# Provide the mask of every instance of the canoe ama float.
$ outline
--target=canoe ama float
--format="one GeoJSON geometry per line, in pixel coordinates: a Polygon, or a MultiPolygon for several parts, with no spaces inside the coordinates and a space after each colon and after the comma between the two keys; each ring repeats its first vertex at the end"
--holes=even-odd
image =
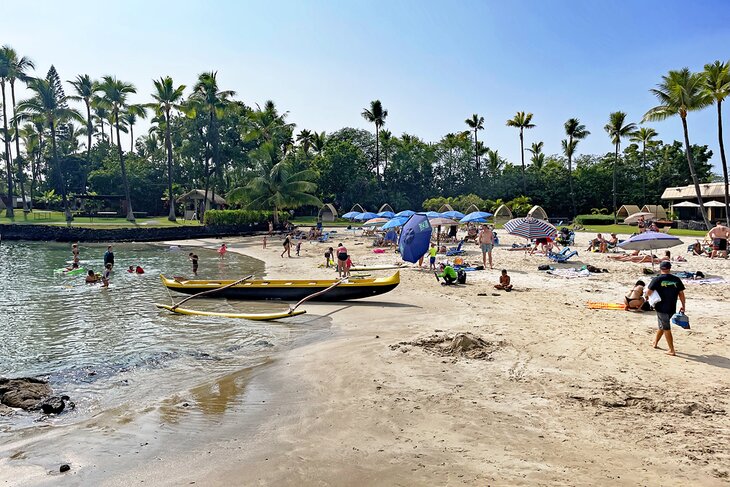
{"type": "Polygon", "coordinates": [[[184,308],[173,308],[173,306],[155,303],[155,306],[160,309],[164,309],[178,314],[189,315],[206,316],[232,318],[244,319],[256,321],[267,321],[298,316],[307,312],[304,310],[296,310],[292,312],[285,311],[274,313],[234,313],[212,312],[195,310],[184,308]]]}
{"type": "MultiPolygon", "coordinates": [[[[207,296],[207,298],[222,298],[246,300],[269,300],[298,301],[310,295],[323,290],[335,284],[339,280],[325,280],[312,279],[310,280],[249,280],[207,296]]],[[[383,278],[358,279],[343,282],[327,292],[315,297],[312,301],[328,301],[333,302],[364,298],[387,293],[399,285],[400,281],[399,272],[389,277],[383,278]]],[[[194,294],[225,286],[234,282],[233,280],[180,280],[170,279],[161,274],[162,283],[169,289],[186,294],[194,294]]]]}

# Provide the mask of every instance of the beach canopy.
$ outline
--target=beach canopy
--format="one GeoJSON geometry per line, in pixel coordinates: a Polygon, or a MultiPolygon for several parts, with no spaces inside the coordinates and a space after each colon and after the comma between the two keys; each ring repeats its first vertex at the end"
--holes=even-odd
{"type": "Polygon", "coordinates": [[[549,223],[543,220],[528,217],[526,218],[516,218],[511,220],[504,224],[504,228],[509,234],[518,236],[529,239],[546,238],[554,238],[557,234],[557,229],[549,223]]]}
{"type": "Polygon", "coordinates": [[[659,232],[654,232],[648,231],[634,236],[618,244],[618,246],[626,250],[652,250],[668,248],[682,244],[684,242],[675,236],[659,232]]]}
{"type": "Polygon", "coordinates": [[[699,208],[700,206],[699,204],[692,202],[688,201],[684,201],[673,205],[674,208],[699,208]]]}
{"type": "Polygon", "coordinates": [[[396,217],[405,217],[407,218],[415,214],[415,212],[411,210],[404,210],[395,214],[396,217]]]}
{"type": "Polygon", "coordinates": [[[382,229],[385,230],[402,226],[407,222],[408,218],[409,217],[398,217],[396,216],[395,218],[391,219],[382,226],[382,229]]]}
{"type": "Polygon", "coordinates": [[[488,217],[492,216],[492,214],[488,212],[474,211],[462,217],[458,222],[462,224],[467,223],[485,223],[488,217]]]}
{"type": "Polygon", "coordinates": [[[384,218],[378,217],[366,221],[366,222],[362,225],[367,227],[374,226],[379,226],[384,224],[388,222],[389,220],[388,218],[384,218]]]}
{"type": "Polygon", "coordinates": [[[342,218],[347,219],[352,219],[356,217],[356,216],[360,214],[360,212],[355,211],[351,211],[342,215],[342,218]]]}
{"type": "Polygon", "coordinates": [[[395,217],[395,213],[391,211],[382,211],[376,214],[380,217],[391,219],[389,218],[391,218],[395,217]]]}
{"type": "Polygon", "coordinates": [[[365,221],[370,220],[374,218],[378,218],[378,215],[374,213],[370,212],[365,212],[357,215],[353,218],[354,220],[361,221],[365,221]]]}
{"type": "Polygon", "coordinates": [[[402,259],[407,262],[416,263],[428,251],[431,238],[432,228],[426,215],[415,214],[410,217],[403,227],[399,241],[399,249],[402,259]]]}
{"type": "Polygon", "coordinates": [[[462,218],[466,215],[458,211],[454,210],[449,210],[451,211],[446,211],[441,213],[440,215],[445,218],[457,219],[457,220],[462,218]]]}
{"type": "Polygon", "coordinates": [[[432,226],[447,226],[458,225],[459,223],[458,221],[448,218],[441,217],[438,217],[434,218],[429,218],[429,221],[432,226]]]}
{"type": "Polygon", "coordinates": [[[429,218],[436,218],[441,216],[442,215],[438,212],[434,211],[429,211],[427,212],[421,212],[417,213],[420,215],[424,215],[429,218]]]}
{"type": "MultiPolygon", "coordinates": [[[[725,207],[724,203],[717,201],[712,200],[714,201],[709,201],[704,203],[703,206],[706,207],[712,207],[723,208],[725,207]]],[[[678,205],[673,205],[676,206],[680,206],[678,205]]]]}
{"type": "Polygon", "coordinates": [[[624,223],[630,224],[631,223],[636,223],[642,217],[646,218],[647,217],[653,217],[654,215],[653,213],[647,212],[637,212],[639,213],[634,213],[626,218],[624,219],[624,223]]]}

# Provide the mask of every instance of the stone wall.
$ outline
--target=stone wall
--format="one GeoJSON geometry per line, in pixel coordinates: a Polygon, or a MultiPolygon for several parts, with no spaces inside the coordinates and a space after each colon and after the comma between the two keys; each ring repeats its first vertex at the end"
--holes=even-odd
{"type": "Polygon", "coordinates": [[[264,223],[255,225],[229,226],[218,226],[214,227],[202,226],[189,226],[146,228],[142,227],[109,229],[82,227],[76,227],[45,225],[34,225],[12,224],[0,225],[0,239],[7,240],[52,241],[65,242],[145,242],[232,236],[245,236],[268,230],[268,225],[264,223]]]}

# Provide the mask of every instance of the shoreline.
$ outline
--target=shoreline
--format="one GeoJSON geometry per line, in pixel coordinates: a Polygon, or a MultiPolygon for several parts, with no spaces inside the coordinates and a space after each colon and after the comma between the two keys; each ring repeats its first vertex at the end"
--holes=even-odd
{"type": "MultiPolygon", "coordinates": [[[[270,485],[423,485],[427,484],[502,485],[566,484],[621,485],[728,485],[730,387],[726,379],[730,361],[726,356],[730,289],[728,284],[688,287],[688,314],[692,319],[692,332],[674,331],[678,358],[649,348],[656,324],[655,314],[585,309],[585,301],[617,301],[641,274],[642,265],[614,262],[602,255],[582,252],[589,234],[577,234],[578,259],[559,269],[589,263],[611,272],[572,279],[549,276],[535,269],[547,259],[504,250],[516,239],[505,236],[495,255],[495,270],[469,273],[466,287],[438,287],[430,272],[404,268],[400,287],[385,295],[346,303],[307,303],[308,312],[332,318],[330,337],[283,353],[249,380],[250,391],[266,386],[272,391],[265,404],[253,404],[239,416],[227,416],[216,432],[197,431],[195,447],[186,452],[162,452],[147,461],[134,455],[115,475],[97,472],[98,485],[178,485],[193,482],[209,485],[255,484],[270,485]],[[478,359],[450,354],[430,342],[458,332],[471,332],[488,343],[486,355],[478,359]],[[502,267],[508,268],[516,289],[511,294],[492,291],[502,267]]],[[[306,243],[299,259],[281,259],[279,238],[270,239],[268,249],[261,249],[261,238],[230,239],[229,249],[266,261],[266,276],[334,276],[319,267],[324,248],[343,239],[358,264],[389,264],[397,258],[393,253],[372,255],[368,240],[341,235],[328,244],[306,243]]],[[[677,264],[677,270],[701,269],[711,274],[728,275],[729,263],[689,256],[687,264],[677,264]]],[[[479,258],[476,247],[468,246],[467,259],[479,258]]],[[[200,245],[216,245],[218,239],[200,245]]]]}

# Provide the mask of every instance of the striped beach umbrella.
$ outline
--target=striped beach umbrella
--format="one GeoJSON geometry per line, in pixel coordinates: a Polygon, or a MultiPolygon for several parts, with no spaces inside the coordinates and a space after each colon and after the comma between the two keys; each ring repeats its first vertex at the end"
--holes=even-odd
{"type": "Polygon", "coordinates": [[[557,229],[549,223],[543,220],[528,217],[526,218],[516,218],[511,220],[504,224],[504,228],[509,234],[529,239],[546,238],[555,238],[557,234],[557,229]]]}

